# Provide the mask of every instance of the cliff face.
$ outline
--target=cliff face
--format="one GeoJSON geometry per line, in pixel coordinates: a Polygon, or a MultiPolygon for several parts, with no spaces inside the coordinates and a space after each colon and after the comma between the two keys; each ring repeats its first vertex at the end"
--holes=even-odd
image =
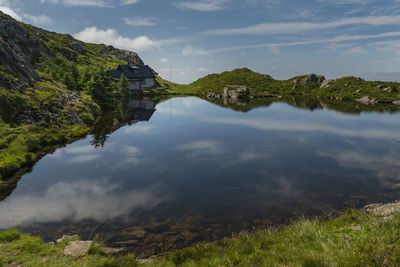
{"type": "Polygon", "coordinates": [[[82,65],[88,65],[93,63],[105,61],[117,63],[119,61],[140,65],[144,63],[136,53],[124,50],[120,50],[113,47],[104,45],[88,44],[75,39],[71,35],[54,33],[36,27],[19,22],[1,12],[0,13],[0,87],[15,90],[23,90],[31,86],[40,78],[35,69],[35,65],[41,57],[53,58],[56,54],[60,54],[68,59],[82,65]]]}

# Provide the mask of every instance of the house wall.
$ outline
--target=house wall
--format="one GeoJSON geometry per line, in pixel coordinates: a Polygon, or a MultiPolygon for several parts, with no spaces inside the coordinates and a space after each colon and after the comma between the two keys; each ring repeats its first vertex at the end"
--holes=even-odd
{"type": "Polygon", "coordinates": [[[138,90],[146,88],[151,88],[155,86],[155,79],[151,78],[146,78],[144,81],[144,83],[140,84],[141,82],[137,80],[129,80],[129,82],[130,86],[129,86],[131,90],[138,90]]]}
{"type": "Polygon", "coordinates": [[[140,82],[138,81],[129,81],[130,85],[130,89],[133,90],[139,90],[140,88],[140,82]]]}
{"type": "Polygon", "coordinates": [[[155,86],[155,82],[154,78],[146,78],[145,80],[145,84],[142,84],[142,88],[150,88],[155,86]]]}

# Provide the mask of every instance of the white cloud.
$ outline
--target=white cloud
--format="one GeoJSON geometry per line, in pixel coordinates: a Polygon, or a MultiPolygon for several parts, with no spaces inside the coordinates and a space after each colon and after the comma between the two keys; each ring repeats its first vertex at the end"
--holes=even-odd
{"type": "Polygon", "coordinates": [[[215,29],[204,32],[204,34],[213,35],[257,35],[280,34],[288,34],[309,31],[321,30],[345,26],[358,25],[367,25],[371,26],[388,25],[395,25],[400,23],[400,16],[396,15],[394,16],[374,16],[356,17],[344,18],[328,22],[293,22],[273,23],[267,22],[246,27],[226,29],[215,29]]]}
{"type": "Polygon", "coordinates": [[[344,51],[345,54],[367,54],[368,52],[365,48],[361,47],[354,47],[350,48],[344,51]]]}
{"type": "Polygon", "coordinates": [[[156,25],[155,20],[155,18],[143,17],[138,17],[134,18],[123,18],[124,22],[128,25],[133,26],[152,26],[156,25]]]}
{"type": "Polygon", "coordinates": [[[24,19],[28,20],[29,21],[34,24],[39,25],[49,25],[53,23],[53,20],[49,17],[45,15],[39,15],[37,16],[28,14],[24,14],[24,19]]]}
{"type": "Polygon", "coordinates": [[[48,25],[53,23],[52,19],[49,17],[45,15],[33,15],[26,13],[21,13],[17,11],[13,8],[11,8],[8,1],[0,1],[0,11],[1,11],[6,14],[19,21],[23,21],[31,23],[37,25],[48,25]]]}
{"type": "Polygon", "coordinates": [[[121,5],[127,5],[134,4],[138,3],[139,0],[122,0],[121,3],[121,5]]]}
{"type": "Polygon", "coordinates": [[[189,39],[187,38],[175,38],[160,40],[153,40],[146,36],[141,36],[134,38],[125,37],[120,35],[115,29],[111,29],[103,30],[96,27],[88,27],[78,33],[74,34],[75,38],[85,42],[102,44],[111,45],[116,47],[122,49],[137,51],[155,50],[160,48],[165,45],[168,45],[186,41],[189,39]]]}
{"type": "Polygon", "coordinates": [[[187,46],[182,49],[182,55],[204,55],[209,54],[209,52],[200,48],[196,48],[191,46],[187,46]]]}
{"type": "Polygon", "coordinates": [[[22,17],[19,15],[18,15],[16,11],[15,11],[11,8],[7,6],[0,6],[0,11],[1,11],[6,14],[17,20],[22,21],[22,17]]]}
{"type": "Polygon", "coordinates": [[[141,51],[158,49],[160,46],[160,44],[146,36],[140,36],[135,38],[131,38],[120,36],[115,29],[111,29],[103,30],[96,27],[89,27],[74,35],[74,37],[82,41],[92,43],[98,43],[110,45],[114,46],[118,48],[136,51],[141,51]]]}
{"type": "Polygon", "coordinates": [[[400,32],[387,32],[373,35],[341,35],[333,38],[319,39],[310,40],[302,41],[275,43],[269,43],[259,44],[244,46],[235,46],[218,48],[207,50],[200,48],[194,48],[190,46],[185,47],[182,51],[182,55],[198,55],[198,56],[223,52],[233,51],[246,49],[265,48],[271,49],[275,47],[279,48],[279,47],[302,46],[308,45],[329,43],[334,44],[341,42],[361,40],[371,39],[375,39],[391,37],[400,37],[400,32]]]}
{"type": "Polygon", "coordinates": [[[206,12],[217,11],[222,9],[224,3],[228,2],[228,0],[205,0],[201,1],[185,1],[175,2],[174,4],[178,7],[184,9],[188,9],[193,10],[206,12]]]}
{"type": "Polygon", "coordinates": [[[165,63],[169,62],[169,59],[167,58],[161,58],[160,61],[161,63],[165,63]]]}
{"type": "Polygon", "coordinates": [[[40,0],[41,3],[62,4],[66,6],[83,6],[104,7],[114,7],[118,5],[126,5],[135,4],[139,2],[139,0],[40,0]]]}
{"type": "Polygon", "coordinates": [[[201,72],[206,72],[209,70],[207,68],[201,67],[196,69],[198,70],[196,71],[201,72]]]}
{"type": "Polygon", "coordinates": [[[41,0],[41,4],[42,3],[63,4],[67,6],[85,6],[104,7],[112,7],[110,1],[100,0],[41,0]]]}

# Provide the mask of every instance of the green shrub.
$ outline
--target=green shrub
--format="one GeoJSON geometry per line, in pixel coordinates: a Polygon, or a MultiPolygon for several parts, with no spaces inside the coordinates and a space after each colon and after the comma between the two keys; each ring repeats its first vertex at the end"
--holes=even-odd
{"type": "Polygon", "coordinates": [[[18,230],[12,229],[8,230],[7,230],[0,232],[0,243],[8,243],[13,241],[18,240],[21,238],[21,234],[18,230]]]}
{"type": "Polygon", "coordinates": [[[139,266],[139,264],[132,255],[128,255],[126,256],[125,256],[117,258],[104,258],[102,262],[102,266],[105,267],[120,267],[125,266],[134,267],[139,266]]]}
{"type": "Polygon", "coordinates": [[[85,123],[86,124],[93,124],[94,120],[93,116],[87,113],[84,112],[79,114],[80,119],[82,119],[85,123]]]}
{"type": "Polygon", "coordinates": [[[88,255],[105,255],[105,253],[102,248],[100,244],[95,242],[93,242],[90,247],[88,251],[88,255]]]}

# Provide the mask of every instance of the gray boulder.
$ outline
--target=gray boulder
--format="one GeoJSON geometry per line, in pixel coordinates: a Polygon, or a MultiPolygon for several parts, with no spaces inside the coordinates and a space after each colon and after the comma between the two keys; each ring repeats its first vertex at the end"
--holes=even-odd
{"type": "Polygon", "coordinates": [[[324,80],[321,85],[320,88],[323,89],[328,87],[335,81],[333,80],[324,80]]]}
{"type": "Polygon", "coordinates": [[[364,208],[367,213],[372,214],[383,216],[388,216],[392,215],[396,213],[400,213],[400,202],[396,202],[392,203],[384,204],[381,203],[373,204],[365,206],[364,208]]]}
{"type": "Polygon", "coordinates": [[[373,98],[369,98],[369,96],[365,96],[357,99],[354,100],[356,101],[367,105],[369,104],[373,104],[378,103],[375,101],[377,100],[373,98]]]}
{"type": "Polygon", "coordinates": [[[226,99],[233,99],[242,98],[248,96],[250,92],[249,91],[245,86],[231,86],[229,87],[225,87],[223,90],[223,98],[226,99]]]}
{"type": "Polygon", "coordinates": [[[87,254],[89,249],[93,242],[94,241],[72,241],[68,243],[63,252],[64,255],[67,256],[83,256],[87,254]]]}

